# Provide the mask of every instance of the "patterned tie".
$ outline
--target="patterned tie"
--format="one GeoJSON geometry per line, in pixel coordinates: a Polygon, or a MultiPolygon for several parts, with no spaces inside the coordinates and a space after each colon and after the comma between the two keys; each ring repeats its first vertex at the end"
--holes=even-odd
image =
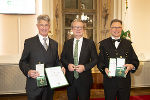
{"type": "Polygon", "coordinates": [[[46,42],[47,38],[43,38],[44,42],[43,45],[46,51],[47,51],[48,47],[48,46],[46,42]]]}
{"type": "MultiPolygon", "coordinates": [[[[74,65],[77,66],[78,64],[78,44],[79,40],[76,40],[76,42],[74,52],[74,65]]],[[[79,78],[79,74],[75,69],[74,71],[74,76],[76,79],[79,78]]]]}

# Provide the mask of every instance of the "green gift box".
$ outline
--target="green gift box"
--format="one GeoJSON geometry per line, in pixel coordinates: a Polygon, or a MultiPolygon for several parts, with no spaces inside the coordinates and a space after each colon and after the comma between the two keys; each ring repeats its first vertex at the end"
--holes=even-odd
{"type": "Polygon", "coordinates": [[[115,76],[126,78],[126,74],[125,73],[126,67],[117,67],[116,70],[116,75],[115,76]]]}
{"type": "Polygon", "coordinates": [[[40,76],[36,78],[37,82],[37,86],[39,87],[48,85],[47,84],[47,81],[45,76],[40,76]]]}

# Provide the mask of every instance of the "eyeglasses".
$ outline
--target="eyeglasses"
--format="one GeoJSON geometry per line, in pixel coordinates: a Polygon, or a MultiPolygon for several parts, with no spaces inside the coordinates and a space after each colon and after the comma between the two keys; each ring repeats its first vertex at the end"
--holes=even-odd
{"type": "Polygon", "coordinates": [[[121,29],[123,27],[110,27],[113,29],[121,29]]]}
{"type": "Polygon", "coordinates": [[[49,27],[49,24],[44,24],[46,25],[42,24],[39,24],[40,27],[49,27]]]}
{"type": "Polygon", "coordinates": [[[73,26],[73,29],[78,30],[76,29],[82,30],[84,28],[81,26],[73,26]]]}

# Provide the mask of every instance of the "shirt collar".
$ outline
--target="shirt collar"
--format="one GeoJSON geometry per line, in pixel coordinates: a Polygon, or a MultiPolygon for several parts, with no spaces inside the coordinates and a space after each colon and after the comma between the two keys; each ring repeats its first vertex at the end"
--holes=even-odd
{"type": "Polygon", "coordinates": [[[40,40],[43,40],[43,38],[47,38],[48,40],[48,36],[44,37],[40,34],[38,34],[40,40]]]}
{"type": "MultiPolygon", "coordinates": [[[[83,37],[82,36],[79,40],[78,38],[79,42],[82,41],[83,41],[83,37]]],[[[78,39],[74,38],[74,42],[75,41],[78,39]]]]}
{"type": "Polygon", "coordinates": [[[112,35],[111,38],[116,40],[116,39],[120,39],[120,37],[116,38],[114,38],[112,35]]]}

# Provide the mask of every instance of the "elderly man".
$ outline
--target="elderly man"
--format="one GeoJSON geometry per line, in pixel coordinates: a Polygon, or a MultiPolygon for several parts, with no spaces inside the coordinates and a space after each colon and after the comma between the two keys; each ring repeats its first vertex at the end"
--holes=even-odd
{"type": "MultiPolygon", "coordinates": [[[[50,28],[50,19],[48,15],[39,15],[37,18],[37,27],[39,31],[39,33],[35,36],[25,40],[23,53],[19,63],[20,68],[23,73],[26,77],[27,78],[26,85],[26,90],[28,98],[28,100],[53,100],[53,90],[51,90],[51,89],[46,79],[46,78],[43,77],[43,80],[38,80],[40,74],[36,69],[37,65],[40,63],[44,65],[43,67],[45,68],[54,66],[58,66],[60,65],[58,55],[58,46],[57,42],[52,39],[48,37],[48,33],[50,28]],[[40,83],[40,85],[37,84],[40,83]],[[41,83],[42,82],[44,83],[41,83]]],[[[43,72],[44,74],[44,69],[43,72]]]]}

